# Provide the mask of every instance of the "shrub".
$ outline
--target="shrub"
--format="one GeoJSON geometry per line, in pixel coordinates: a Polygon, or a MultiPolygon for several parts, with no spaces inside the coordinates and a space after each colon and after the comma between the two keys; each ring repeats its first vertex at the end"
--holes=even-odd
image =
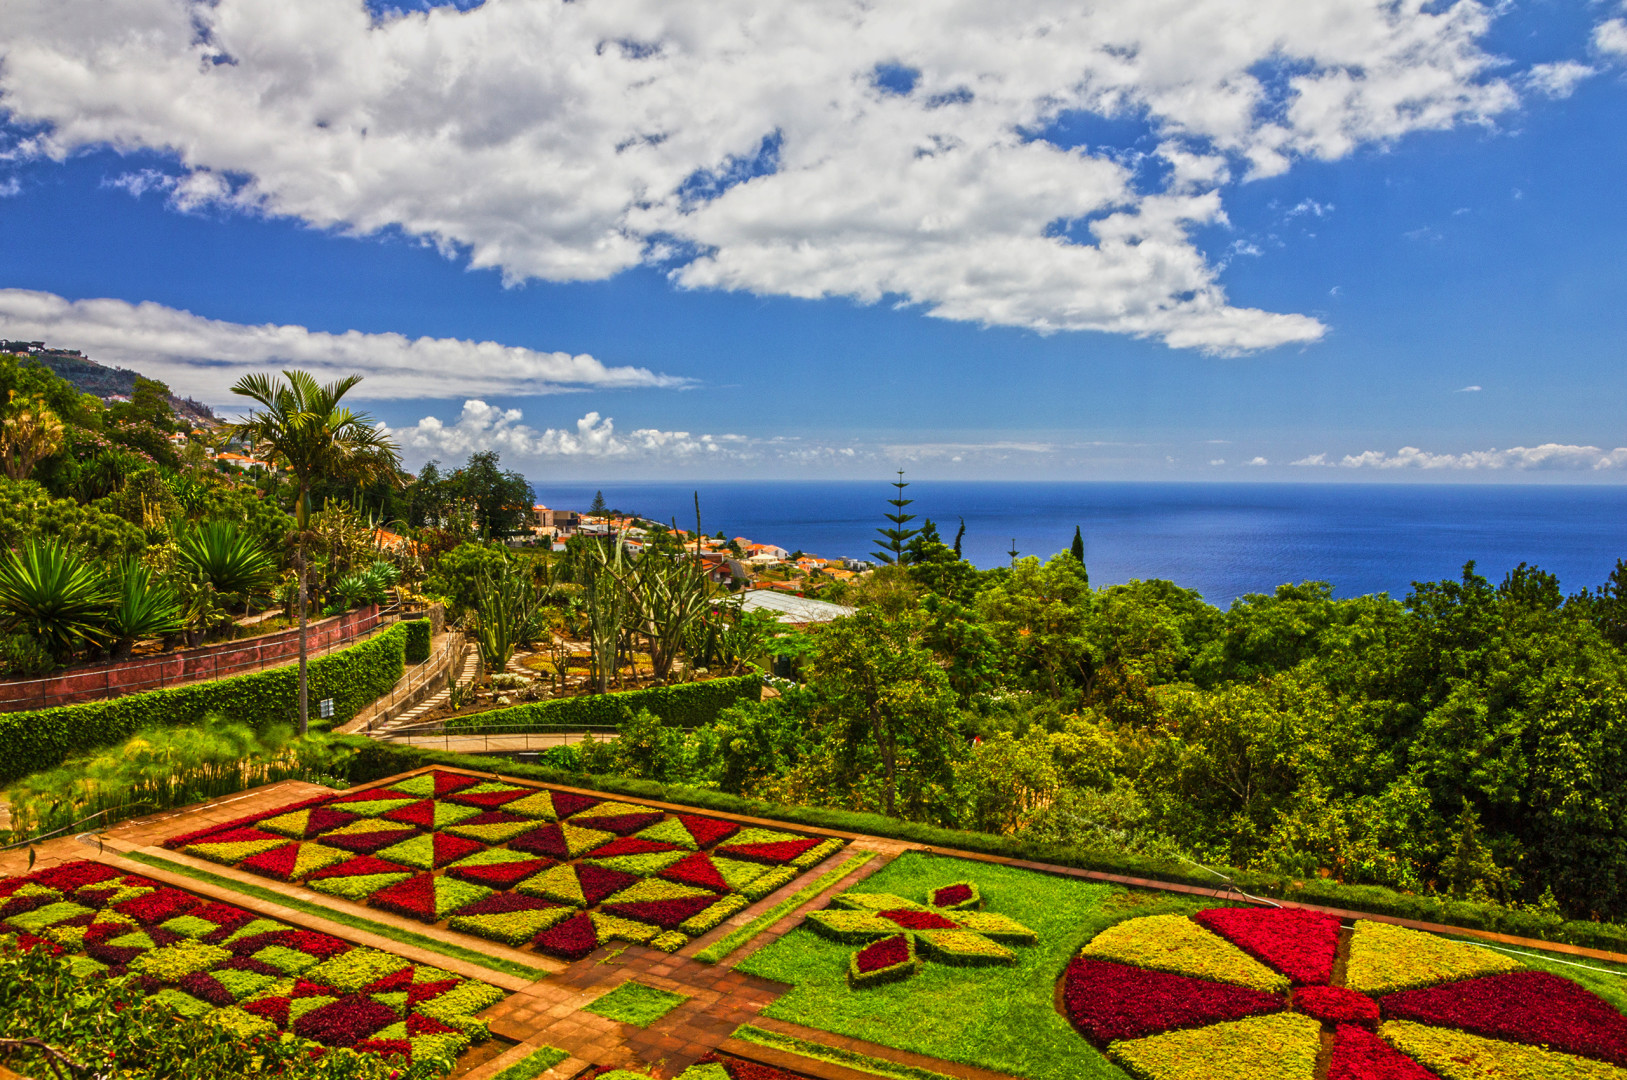
{"type": "MultiPolygon", "coordinates": [[[[211,715],[226,716],[260,731],[293,721],[297,711],[297,668],[286,666],[259,672],[129,695],[108,700],[0,715],[0,783],[55,767],[71,754],[115,744],[145,728],[200,725],[211,715]]],[[[310,699],[315,700],[334,698],[333,725],[343,724],[364,706],[388,691],[404,674],[405,626],[399,623],[380,635],[309,662],[310,699]]]]}
{"type": "Polygon", "coordinates": [[[562,727],[618,727],[626,716],[645,708],[670,726],[697,728],[711,722],[723,709],[742,701],[755,701],[761,696],[761,678],[753,675],[629,691],[550,700],[449,719],[446,729],[456,731],[500,724],[513,731],[562,727]]]}
{"type": "Polygon", "coordinates": [[[429,658],[431,650],[431,622],[426,616],[403,621],[406,638],[404,649],[405,664],[414,665],[424,662],[429,658]]]}

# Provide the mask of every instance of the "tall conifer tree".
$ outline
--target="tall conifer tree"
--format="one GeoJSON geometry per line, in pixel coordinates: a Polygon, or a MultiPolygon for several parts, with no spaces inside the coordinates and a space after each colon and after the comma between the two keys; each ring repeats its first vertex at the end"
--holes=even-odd
{"type": "Polygon", "coordinates": [[[904,472],[901,468],[897,473],[899,479],[892,484],[896,489],[896,496],[888,501],[894,508],[894,512],[884,515],[893,527],[876,529],[884,541],[874,554],[875,558],[888,565],[896,565],[902,561],[905,545],[921,531],[905,527],[916,515],[904,513],[905,508],[914,501],[904,497],[904,489],[909,485],[902,479],[904,472]]]}

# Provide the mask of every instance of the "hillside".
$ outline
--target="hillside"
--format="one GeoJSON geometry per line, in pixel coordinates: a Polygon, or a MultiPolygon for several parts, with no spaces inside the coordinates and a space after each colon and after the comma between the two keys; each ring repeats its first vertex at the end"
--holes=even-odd
{"type": "MultiPolygon", "coordinates": [[[[136,380],[144,376],[140,372],[118,367],[108,367],[82,355],[56,350],[36,350],[27,354],[82,391],[105,400],[118,396],[127,397],[133,392],[136,380]]],[[[209,407],[190,398],[180,398],[171,392],[169,401],[177,416],[197,424],[215,425],[219,420],[209,407]]]]}

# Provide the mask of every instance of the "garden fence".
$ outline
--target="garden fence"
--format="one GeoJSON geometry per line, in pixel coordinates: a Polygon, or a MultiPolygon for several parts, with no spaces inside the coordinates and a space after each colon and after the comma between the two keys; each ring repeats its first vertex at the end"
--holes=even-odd
{"type": "Polygon", "coordinates": [[[444,721],[432,721],[427,723],[400,726],[381,735],[387,741],[463,753],[522,752],[547,749],[579,742],[588,735],[601,740],[615,739],[619,734],[619,728],[608,725],[541,725],[528,723],[492,724],[458,728],[449,732],[444,721]]]}

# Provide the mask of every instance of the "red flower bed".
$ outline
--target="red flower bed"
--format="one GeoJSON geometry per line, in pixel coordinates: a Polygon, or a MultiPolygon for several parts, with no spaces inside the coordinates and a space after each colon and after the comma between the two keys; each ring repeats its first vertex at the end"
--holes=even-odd
{"type": "Polygon", "coordinates": [[[560,958],[574,961],[582,958],[598,946],[597,934],[590,918],[586,913],[579,913],[540,933],[532,942],[541,951],[560,958]]]}
{"type": "Polygon", "coordinates": [[[1131,1039],[1179,1028],[1192,1027],[1279,1011],[1286,1003],[1280,998],[1251,989],[1077,956],[1067,966],[1063,991],[1065,1011],[1073,1024],[1100,1046],[1117,1039],[1131,1039]]]}
{"type": "Polygon", "coordinates": [[[72,892],[87,886],[123,876],[121,871],[103,864],[86,861],[79,861],[44,870],[31,877],[36,884],[66,892],[72,892]]]}
{"type": "Polygon", "coordinates": [[[642,922],[657,925],[668,930],[674,929],[693,915],[708,907],[718,899],[715,895],[707,895],[658,900],[608,904],[602,909],[606,912],[642,922]]]}
{"type": "Polygon", "coordinates": [[[587,864],[577,864],[576,875],[583,892],[585,905],[591,906],[633,884],[639,880],[638,875],[587,864]]]}
{"type": "Polygon", "coordinates": [[[0,919],[5,919],[26,913],[40,907],[57,902],[53,896],[47,893],[42,893],[33,895],[13,897],[0,906],[0,919]]]}
{"type": "Polygon", "coordinates": [[[336,877],[399,873],[412,873],[416,872],[411,868],[369,855],[362,855],[324,868],[309,875],[307,880],[315,880],[336,877]]]}
{"type": "Polygon", "coordinates": [[[822,841],[812,838],[751,844],[725,845],[718,849],[718,853],[731,857],[773,864],[788,863],[818,845],[822,841]]]}
{"type": "Polygon", "coordinates": [[[229,991],[213,976],[205,972],[194,972],[184,977],[178,984],[179,989],[216,1007],[224,1007],[233,1004],[234,999],[229,991]]]}
{"type": "Polygon", "coordinates": [[[430,1017],[426,1017],[415,1013],[408,1016],[406,1023],[409,1036],[416,1037],[424,1035],[448,1034],[456,1029],[430,1017]]]}
{"type": "Polygon", "coordinates": [[[1341,987],[1313,986],[1297,990],[1293,996],[1293,1004],[1298,1011],[1325,1023],[1352,1023],[1372,1025],[1377,1023],[1380,1013],[1378,1004],[1367,996],[1341,987]]]}
{"type": "MultiPolygon", "coordinates": [[[[412,985],[408,991],[408,1006],[411,1007],[438,996],[459,985],[459,979],[450,979],[412,985]]],[[[411,1029],[409,1017],[409,1033],[414,1035],[427,1033],[434,1034],[443,1033],[448,1029],[439,1025],[436,1021],[420,1017],[425,1022],[436,1026],[424,1032],[411,1029]]]]}
{"type": "Polygon", "coordinates": [[[327,807],[317,807],[310,811],[302,838],[311,838],[322,832],[343,826],[362,819],[360,815],[327,807]]]}
{"type": "Polygon", "coordinates": [[[437,869],[470,855],[486,849],[487,845],[472,839],[445,833],[435,833],[432,840],[433,850],[433,866],[437,869]]]}
{"type": "MultiPolygon", "coordinates": [[[[621,837],[589,852],[588,857],[595,859],[608,858],[618,856],[635,855],[666,852],[678,850],[673,844],[630,837],[621,837]]],[[[600,827],[601,819],[593,819],[593,825],[596,829],[600,827]]]]}
{"type": "Polygon", "coordinates": [[[695,841],[700,848],[707,848],[739,831],[740,826],[731,822],[685,814],[677,814],[676,817],[695,841]]]}
{"type": "Polygon", "coordinates": [[[370,854],[388,846],[407,840],[419,834],[419,830],[405,827],[392,827],[386,826],[375,832],[353,833],[338,835],[327,834],[320,837],[320,842],[327,846],[362,854],[370,854]]]}
{"type": "Polygon", "coordinates": [[[970,899],[973,894],[971,887],[965,884],[955,884],[935,891],[932,895],[931,900],[932,905],[940,907],[950,907],[970,899]]]}
{"type": "Polygon", "coordinates": [[[480,779],[436,770],[432,772],[434,788],[434,798],[439,799],[463,789],[484,782],[480,779]]]}
{"type": "Polygon", "coordinates": [[[1359,1026],[1346,1024],[1339,1026],[1336,1032],[1327,1075],[1328,1080],[1439,1080],[1436,1075],[1391,1047],[1376,1035],[1359,1026]]]}
{"type": "Polygon", "coordinates": [[[696,852],[663,870],[657,877],[676,883],[711,889],[720,892],[728,892],[731,888],[705,853],[696,852]]]}
{"type": "Polygon", "coordinates": [[[371,1034],[395,1022],[396,1016],[390,1008],[359,995],[351,995],[307,1012],[294,1021],[293,1030],[296,1035],[314,1040],[329,1046],[350,1047],[371,1034]]]}
{"type": "Polygon", "coordinates": [[[894,966],[905,962],[909,957],[908,942],[904,935],[901,934],[879,940],[856,953],[854,962],[859,972],[866,973],[894,966]]]}
{"type": "Polygon", "coordinates": [[[475,793],[454,793],[448,797],[447,801],[493,810],[506,804],[534,793],[529,788],[512,791],[483,792],[475,793]]]}
{"type": "Polygon", "coordinates": [[[895,909],[878,912],[879,916],[893,922],[906,929],[916,930],[958,929],[958,924],[936,913],[909,909],[895,909]]]}
{"type": "Polygon", "coordinates": [[[1295,985],[1325,984],[1330,981],[1338,942],[1339,922],[1335,916],[1295,908],[1216,908],[1202,911],[1192,917],[1195,921],[1289,977],[1295,985]]]}
{"type": "Polygon", "coordinates": [[[1544,972],[1526,971],[1487,976],[1388,995],[1381,1000],[1385,1017],[1465,1030],[1488,1037],[1541,1045],[1560,1051],[1605,1060],[1618,1065],[1627,1065],[1627,1018],[1572,981],[1544,972]]]}
{"type": "Polygon", "coordinates": [[[369,897],[369,905],[431,923],[438,921],[433,874],[422,873],[376,892],[369,897]]]}
{"type": "Polygon", "coordinates": [[[513,862],[455,867],[448,869],[448,876],[502,890],[511,888],[519,882],[556,864],[555,860],[544,857],[513,862]]]}
{"type": "Polygon", "coordinates": [[[202,900],[173,888],[162,888],[157,891],[125,901],[117,905],[115,910],[134,919],[143,925],[158,924],[188,912],[201,905],[202,900]]]}
{"type": "Polygon", "coordinates": [[[282,847],[259,853],[244,860],[239,865],[241,869],[279,880],[288,881],[296,865],[301,846],[300,842],[292,842],[282,847]]]}
{"type": "Polygon", "coordinates": [[[355,1044],[353,1049],[359,1052],[366,1052],[378,1054],[385,1058],[398,1057],[411,1058],[411,1045],[409,1041],[396,1039],[389,1040],[373,1039],[369,1038],[355,1044]]]}
{"type": "Polygon", "coordinates": [[[572,857],[565,842],[561,828],[558,824],[549,824],[522,834],[510,840],[507,845],[510,849],[545,856],[562,861],[572,857]]]}
{"type": "Polygon", "coordinates": [[[244,1003],[242,1007],[245,1011],[273,1022],[280,1028],[286,1028],[292,999],[285,997],[270,997],[244,1003]]]}
{"type": "Polygon", "coordinates": [[[388,812],[382,815],[382,820],[428,829],[434,826],[436,802],[427,798],[420,801],[388,812]]]}
{"type": "Polygon", "coordinates": [[[650,812],[596,817],[587,822],[594,829],[613,833],[620,836],[628,836],[662,820],[665,815],[659,812],[650,812]]]}
{"type": "Polygon", "coordinates": [[[553,805],[557,816],[562,819],[566,818],[597,805],[604,800],[587,796],[555,790],[550,792],[553,805]]]}
{"type": "Polygon", "coordinates": [[[414,972],[413,967],[405,967],[399,971],[380,979],[364,988],[362,992],[369,995],[409,990],[413,986],[414,972]]]}
{"type": "Polygon", "coordinates": [[[552,902],[515,893],[500,892],[487,897],[461,910],[459,914],[464,916],[499,914],[529,910],[541,910],[564,906],[552,902]]]}

